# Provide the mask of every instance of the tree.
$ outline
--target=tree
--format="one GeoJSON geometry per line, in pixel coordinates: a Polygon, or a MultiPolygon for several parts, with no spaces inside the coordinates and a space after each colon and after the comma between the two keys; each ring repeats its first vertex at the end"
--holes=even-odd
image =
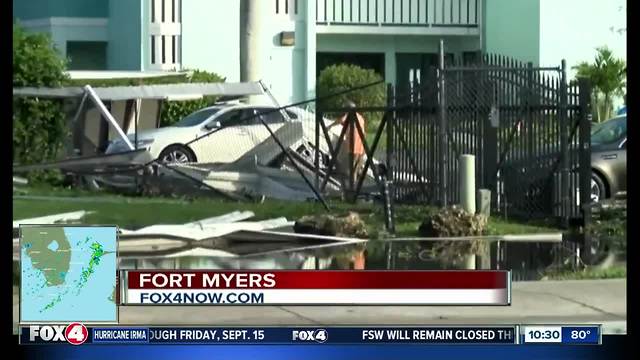
{"type": "MultiPolygon", "coordinates": [[[[369,69],[365,69],[355,65],[347,64],[331,65],[324,69],[320,74],[317,83],[317,96],[322,99],[319,105],[319,109],[329,109],[346,108],[345,102],[348,100],[353,101],[359,107],[373,107],[386,105],[386,91],[385,86],[382,82],[382,76],[374,71],[369,69]],[[377,85],[365,87],[359,90],[351,91],[341,95],[333,96],[333,94],[349,91],[351,89],[371,84],[378,83],[377,85]]],[[[375,131],[381,118],[382,112],[377,112],[369,113],[365,112],[364,114],[370,125],[367,126],[368,131],[375,131]]],[[[326,114],[330,116],[337,116],[342,114],[326,114]]]]}
{"type": "Polygon", "coordinates": [[[597,122],[610,118],[613,111],[613,100],[615,96],[622,96],[626,85],[626,62],[622,59],[615,58],[611,50],[604,46],[596,49],[597,51],[593,64],[583,62],[573,67],[577,72],[577,77],[587,77],[591,82],[593,90],[593,103],[595,107],[596,119],[597,122]]]}
{"type": "MultiPolygon", "coordinates": [[[[13,159],[16,164],[30,164],[39,163],[55,159],[63,148],[67,133],[64,113],[61,101],[51,101],[34,98],[13,98],[13,159]]],[[[41,33],[28,33],[17,24],[13,25],[13,87],[57,87],[62,85],[66,78],[66,60],[55,49],[49,36],[41,33]]]]}

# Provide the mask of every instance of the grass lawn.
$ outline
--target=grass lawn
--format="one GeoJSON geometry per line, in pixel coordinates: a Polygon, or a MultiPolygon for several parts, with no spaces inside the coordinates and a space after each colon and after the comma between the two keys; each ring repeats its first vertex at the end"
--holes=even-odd
{"type": "Polygon", "coordinates": [[[598,279],[603,279],[626,278],[627,274],[627,268],[623,265],[617,265],[606,269],[588,268],[584,270],[575,272],[570,271],[547,274],[547,278],[550,280],[575,280],[598,279]]]}
{"type": "MultiPolygon", "coordinates": [[[[179,224],[224,214],[237,210],[242,211],[247,210],[255,213],[254,221],[278,217],[285,217],[291,221],[305,215],[326,213],[322,204],[311,202],[291,202],[268,200],[263,203],[237,202],[214,199],[181,200],[179,199],[130,197],[100,193],[92,193],[73,190],[44,188],[28,188],[28,195],[39,196],[56,196],[50,200],[13,198],[13,219],[15,220],[80,210],[95,211],[84,219],[85,224],[115,224],[123,228],[132,229],[155,224],[179,224]]],[[[344,213],[350,210],[358,212],[367,224],[373,237],[385,228],[382,206],[364,203],[355,205],[339,202],[329,203],[332,213],[344,213]]],[[[436,210],[432,207],[414,206],[396,206],[396,236],[416,236],[418,227],[425,215],[436,210]]],[[[489,223],[488,234],[521,234],[561,231],[548,226],[525,224],[492,217],[489,223]]]]}

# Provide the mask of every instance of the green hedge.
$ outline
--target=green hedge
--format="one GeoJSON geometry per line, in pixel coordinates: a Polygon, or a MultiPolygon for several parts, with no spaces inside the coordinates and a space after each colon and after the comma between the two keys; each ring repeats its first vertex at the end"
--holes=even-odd
{"type": "MultiPolygon", "coordinates": [[[[12,104],[13,112],[13,160],[15,164],[29,164],[40,163],[56,159],[63,149],[65,140],[69,135],[65,122],[65,116],[63,110],[63,104],[61,100],[52,101],[29,98],[13,98],[12,104]]],[[[15,23],[13,29],[13,87],[56,87],[62,85],[66,79],[66,60],[62,58],[55,48],[49,36],[41,33],[29,33],[15,23]]],[[[53,182],[61,179],[58,173],[46,172],[33,172],[27,176],[33,182],[43,181],[53,182]]]]}
{"type": "MultiPolygon", "coordinates": [[[[322,109],[327,109],[344,108],[347,100],[354,101],[358,107],[386,106],[386,89],[381,75],[372,70],[348,64],[331,65],[324,69],[320,74],[317,83],[317,97],[322,98],[329,97],[320,101],[317,108],[322,109]],[[347,91],[354,88],[374,83],[381,82],[380,84],[349,92],[345,94],[337,96],[331,96],[334,94],[347,91]]],[[[363,114],[368,121],[367,131],[370,132],[375,130],[384,112],[376,112],[370,113],[366,112],[363,114]]],[[[329,116],[334,117],[341,114],[328,114],[329,116]]]]}

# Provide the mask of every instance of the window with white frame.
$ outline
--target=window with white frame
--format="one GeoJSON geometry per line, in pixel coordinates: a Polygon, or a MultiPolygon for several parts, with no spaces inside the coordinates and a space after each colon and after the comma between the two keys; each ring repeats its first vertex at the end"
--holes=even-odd
{"type": "Polygon", "coordinates": [[[181,32],[181,23],[182,17],[181,10],[182,0],[150,0],[150,21],[149,25],[150,49],[150,68],[164,70],[179,70],[180,66],[181,32]]]}
{"type": "Polygon", "coordinates": [[[276,14],[285,15],[291,14],[296,15],[298,14],[298,0],[275,0],[275,12],[276,14]]]}

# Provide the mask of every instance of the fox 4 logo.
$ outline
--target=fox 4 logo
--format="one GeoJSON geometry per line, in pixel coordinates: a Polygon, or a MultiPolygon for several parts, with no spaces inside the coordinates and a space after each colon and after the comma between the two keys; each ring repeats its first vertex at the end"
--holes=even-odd
{"type": "Polygon", "coordinates": [[[318,329],[316,330],[294,330],[292,333],[292,340],[297,341],[314,341],[318,343],[325,343],[328,339],[328,332],[324,329],[318,329]]]}
{"type": "Polygon", "coordinates": [[[73,345],[81,345],[88,339],[88,330],[82,323],[72,323],[66,326],[62,325],[45,325],[41,326],[37,325],[33,325],[29,327],[29,340],[34,343],[38,338],[45,342],[67,342],[73,345]]]}

